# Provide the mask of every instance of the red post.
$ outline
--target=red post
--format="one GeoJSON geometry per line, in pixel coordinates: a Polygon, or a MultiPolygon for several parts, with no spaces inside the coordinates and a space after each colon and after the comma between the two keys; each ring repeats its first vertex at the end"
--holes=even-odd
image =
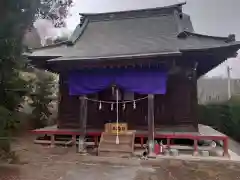
{"type": "Polygon", "coordinates": [[[196,139],[194,139],[194,149],[193,156],[197,156],[198,154],[198,140],[196,139]]]}
{"type": "Polygon", "coordinates": [[[72,135],[72,141],[73,145],[76,145],[76,135],[72,135]]]}
{"type": "Polygon", "coordinates": [[[143,137],[140,137],[141,144],[141,148],[143,148],[143,145],[144,141],[143,137]]]}
{"type": "Polygon", "coordinates": [[[228,139],[226,136],[223,141],[223,149],[224,153],[223,151],[223,156],[230,157],[228,150],[229,146],[228,148],[228,139]]]}

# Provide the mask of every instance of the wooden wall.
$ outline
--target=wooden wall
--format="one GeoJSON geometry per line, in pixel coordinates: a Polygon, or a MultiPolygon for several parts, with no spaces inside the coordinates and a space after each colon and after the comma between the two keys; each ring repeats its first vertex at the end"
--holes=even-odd
{"type": "MultiPolygon", "coordinates": [[[[197,107],[196,87],[195,82],[191,79],[186,78],[184,75],[179,75],[175,75],[169,76],[167,86],[167,93],[164,95],[155,95],[155,127],[160,128],[164,126],[190,126],[197,127],[198,122],[197,120],[196,105],[197,107]]],[[[60,95],[58,124],[59,128],[80,128],[80,102],[77,96],[68,96],[68,88],[66,82],[64,82],[64,78],[60,76],[60,95]]],[[[138,129],[147,130],[147,99],[137,102],[135,110],[132,103],[126,105],[125,111],[121,105],[119,108],[119,113],[120,121],[127,122],[131,129],[138,129]]],[[[99,110],[99,103],[88,101],[88,112],[87,127],[93,129],[104,129],[104,123],[111,121],[113,122],[116,118],[116,111],[111,111],[111,105],[102,104],[102,108],[103,109],[99,110]]],[[[87,97],[94,99],[108,100],[111,95],[111,88],[103,91],[97,95],[91,95],[87,97]]],[[[135,94],[134,97],[136,99],[147,96],[135,94]]]]}
{"type": "Polygon", "coordinates": [[[58,127],[61,128],[75,128],[80,127],[80,121],[79,119],[80,115],[80,101],[78,97],[76,96],[69,96],[68,93],[68,87],[66,83],[65,81],[64,83],[64,77],[60,75],[59,80],[59,96],[58,115],[58,127]]]}

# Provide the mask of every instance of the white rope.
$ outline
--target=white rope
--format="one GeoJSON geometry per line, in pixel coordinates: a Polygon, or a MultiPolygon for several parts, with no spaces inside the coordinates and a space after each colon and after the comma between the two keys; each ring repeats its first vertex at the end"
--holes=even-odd
{"type": "MultiPolygon", "coordinates": [[[[85,98],[86,100],[94,102],[103,103],[113,104],[117,103],[117,102],[111,101],[105,101],[93,99],[87,98],[85,98]]],[[[143,100],[148,98],[148,96],[145,97],[133,100],[125,101],[118,102],[119,103],[117,104],[122,104],[131,103],[143,100]]]]}
{"type": "Polygon", "coordinates": [[[116,140],[116,144],[119,144],[119,138],[118,134],[119,128],[119,122],[118,124],[119,120],[119,113],[118,109],[119,105],[118,107],[119,103],[118,102],[119,97],[117,96],[119,96],[118,91],[118,89],[116,89],[116,111],[117,121],[116,119],[117,125],[117,133],[116,140]]]}
{"type": "Polygon", "coordinates": [[[102,102],[103,103],[111,104],[111,110],[113,106],[113,104],[117,103],[116,104],[116,119],[117,131],[116,140],[116,144],[119,144],[119,127],[118,129],[119,123],[119,104],[123,104],[125,106],[126,103],[134,103],[134,110],[136,107],[136,102],[143,100],[148,98],[148,96],[145,96],[145,97],[133,100],[123,101],[119,102],[119,95],[118,91],[119,92],[117,88],[116,91],[116,102],[112,101],[105,101],[93,99],[88,98],[84,97],[84,99],[89,101],[96,102],[100,103],[100,107],[102,102]]]}

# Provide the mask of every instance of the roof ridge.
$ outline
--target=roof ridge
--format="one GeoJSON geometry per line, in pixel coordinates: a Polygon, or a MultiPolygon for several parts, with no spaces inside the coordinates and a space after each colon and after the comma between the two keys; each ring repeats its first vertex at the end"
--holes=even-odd
{"type": "Polygon", "coordinates": [[[84,16],[82,16],[80,20],[80,24],[78,24],[74,31],[71,35],[67,41],[67,45],[74,45],[76,41],[80,38],[87,26],[89,21],[89,19],[84,16]]]}
{"type": "MultiPolygon", "coordinates": [[[[74,45],[75,43],[81,36],[84,32],[88,25],[89,21],[93,20],[91,17],[92,15],[97,18],[98,19],[94,19],[94,20],[98,20],[102,21],[106,19],[110,19],[109,20],[113,17],[110,16],[114,13],[107,12],[109,13],[94,14],[93,15],[81,14],[80,13],[81,17],[80,20],[80,24],[77,25],[74,31],[67,41],[66,42],[67,45],[74,45]],[[101,19],[101,15],[104,15],[103,19],[102,17],[101,19]],[[104,16],[106,15],[107,17],[104,16]]],[[[131,12],[139,12],[145,11],[148,12],[152,10],[165,10],[171,8],[175,8],[183,5],[187,3],[186,2],[182,3],[180,3],[168,6],[163,7],[159,7],[150,9],[130,10],[132,11],[131,12]]],[[[137,18],[132,16],[127,17],[123,16],[125,17],[120,17],[119,19],[133,18],[137,18]]],[[[174,14],[165,14],[162,12],[161,16],[172,15],[174,14]]],[[[117,13],[125,13],[131,11],[124,11],[122,12],[114,12],[117,13]]],[[[149,17],[145,15],[140,17],[149,17]]],[[[176,12],[176,10],[173,11],[176,12]]],[[[154,15],[153,13],[152,17],[154,15]]],[[[119,18],[114,18],[117,19],[119,18]]],[[[139,19],[139,16],[138,17],[139,19]]]]}
{"type": "Polygon", "coordinates": [[[116,14],[121,13],[136,12],[148,11],[159,10],[164,9],[175,8],[180,7],[186,4],[186,2],[182,2],[178,3],[171,5],[159,7],[147,8],[138,9],[126,10],[117,11],[109,12],[93,13],[79,13],[80,15],[85,16],[90,16],[101,15],[105,15],[116,14]]]}

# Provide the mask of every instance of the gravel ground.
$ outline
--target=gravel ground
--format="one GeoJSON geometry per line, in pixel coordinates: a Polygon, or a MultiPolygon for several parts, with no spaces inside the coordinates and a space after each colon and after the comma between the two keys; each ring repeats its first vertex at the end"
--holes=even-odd
{"type": "Polygon", "coordinates": [[[142,162],[136,159],[117,159],[105,158],[104,163],[100,157],[83,156],[77,155],[74,148],[64,148],[60,147],[54,148],[33,144],[32,138],[23,138],[15,141],[13,147],[16,151],[22,163],[17,165],[0,166],[0,180],[81,180],[79,179],[88,180],[217,180],[235,180],[240,179],[240,163],[221,162],[189,161],[163,159],[154,161],[146,161],[142,162]]]}

